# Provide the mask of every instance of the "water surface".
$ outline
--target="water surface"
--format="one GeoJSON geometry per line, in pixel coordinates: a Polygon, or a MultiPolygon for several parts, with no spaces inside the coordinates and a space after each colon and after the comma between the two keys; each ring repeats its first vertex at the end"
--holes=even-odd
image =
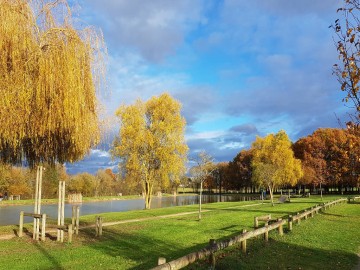
{"type": "MultiPolygon", "coordinates": [[[[144,209],[145,202],[143,198],[127,200],[98,201],[96,202],[87,202],[80,204],[80,215],[98,214],[108,212],[121,212],[133,210],[139,210],[144,209]]],[[[197,204],[199,203],[199,195],[191,195],[189,196],[154,197],[152,199],[151,208],[159,208],[177,206],[197,204]]],[[[1,201],[0,204],[0,225],[6,225],[19,224],[19,216],[21,211],[32,213],[34,212],[34,205],[1,206],[1,201]]],[[[57,214],[58,204],[46,204],[41,206],[41,213],[46,213],[49,218],[57,219],[57,214]]],[[[250,200],[254,197],[245,196],[237,194],[231,195],[221,195],[221,202],[238,201],[250,200]]],[[[202,202],[205,203],[220,202],[220,195],[202,195],[202,202]]],[[[65,204],[65,218],[71,218],[72,204],[65,204]]],[[[30,217],[24,217],[24,223],[34,220],[30,217]]]]}

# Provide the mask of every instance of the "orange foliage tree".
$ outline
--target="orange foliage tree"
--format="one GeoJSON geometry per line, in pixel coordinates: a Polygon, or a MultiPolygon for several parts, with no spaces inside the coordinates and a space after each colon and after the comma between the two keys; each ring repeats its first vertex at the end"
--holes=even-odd
{"type": "Polygon", "coordinates": [[[335,64],[333,67],[333,72],[336,76],[341,86],[341,90],[346,93],[342,101],[346,102],[351,101],[356,112],[355,117],[356,121],[360,121],[360,97],[359,92],[360,70],[359,66],[360,60],[360,21],[359,17],[360,13],[360,0],[343,0],[343,5],[336,11],[341,14],[341,17],[336,20],[332,27],[336,35],[335,39],[336,43],[336,47],[339,54],[340,63],[335,64]]]}

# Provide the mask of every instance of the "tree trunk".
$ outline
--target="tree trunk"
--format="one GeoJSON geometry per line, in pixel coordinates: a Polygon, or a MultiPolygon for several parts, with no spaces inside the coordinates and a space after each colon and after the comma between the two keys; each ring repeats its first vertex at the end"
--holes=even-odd
{"type": "Polygon", "coordinates": [[[320,188],[321,200],[323,200],[322,188],[321,181],[320,183],[320,188]]]}
{"type": "Polygon", "coordinates": [[[146,182],[145,187],[145,209],[150,209],[151,205],[151,186],[149,182],[146,182]]]}
{"type": "Polygon", "coordinates": [[[198,217],[200,221],[201,219],[201,211],[202,197],[202,180],[200,183],[200,191],[199,206],[199,210],[198,217]]]}
{"type": "Polygon", "coordinates": [[[273,193],[273,187],[272,189],[270,185],[269,184],[269,189],[270,195],[272,206],[274,206],[273,193]]]}

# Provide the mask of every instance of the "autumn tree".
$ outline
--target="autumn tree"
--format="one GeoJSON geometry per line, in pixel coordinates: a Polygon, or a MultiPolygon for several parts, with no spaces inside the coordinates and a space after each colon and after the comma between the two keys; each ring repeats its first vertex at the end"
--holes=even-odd
{"type": "Polygon", "coordinates": [[[112,153],[121,159],[119,166],[120,174],[125,175],[125,179],[132,179],[135,181],[141,181],[143,191],[145,195],[145,209],[150,209],[151,200],[154,186],[158,185],[162,188],[167,188],[172,181],[176,181],[184,174],[185,170],[186,155],[188,148],[184,140],[185,119],[180,115],[181,104],[168,94],[163,94],[158,97],[153,97],[145,103],[139,100],[133,105],[126,106],[122,106],[118,109],[117,114],[121,123],[119,136],[115,141],[112,153]]]}
{"type": "Polygon", "coordinates": [[[302,167],[304,172],[303,177],[299,180],[299,184],[303,185],[305,191],[305,185],[311,184],[315,187],[320,187],[321,198],[322,196],[322,187],[326,182],[328,174],[327,166],[325,158],[327,154],[324,140],[319,136],[313,136],[312,135],[305,137],[301,138],[292,145],[295,157],[302,161],[302,167]]]}
{"type": "Polygon", "coordinates": [[[96,174],[97,183],[96,186],[96,190],[95,194],[96,196],[100,196],[116,194],[118,190],[118,188],[116,185],[116,175],[109,169],[105,169],[107,170],[98,170],[96,174]]]}
{"type": "Polygon", "coordinates": [[[201,151],[198,155],[193,161],[197,164],[191,168],[190,172],[197,182],[200,183],[200,187],[199,206],[199,211],[198,215],[199,221],[201,218],[201,212],[202,198],[203,184],[208,178],[212,177],[213,172],[217,169],[214,163],[214,158],[210,155],[204,151],[201,151]]]}
{"type": "Polygon", "coordinates": [[[91,28],[80,29],[74,27],[70,9],[66,0],[57,1],[39,0],[0,0],[0,97],[0,160],[9,163],[20,163],[25,160],[32,166],[40,162],[46,162],[53,164],[57,161],[61,163],[67,161],[71,162],[81,159],[99,140],[99,123],[97,115],[97,108],[96,89],[100,89],[102,75],[104,70],[102,56],[105,51],[101,36],[91,28]]]}
{"type": "Polygon", "coordinates": [[[328,187],[337,187],[340,192],[343,190],[344,186],[357,186],[359,181],[360,169],[359,159],[360,157],[360,137],[358,133],[357,126],[353,128],[343,129],[333,129],[329,128],[316,130],[313,134],[299,140],[294,145],[294,149],[296,156],[302,160],[304,166],[306,166],[304,177],[311,178],[311,181],[317,185],[325,184],[328,187]]]}
{"type": "Polygon", "coordinates": [[[227,190],[229,189],[228,184],[230,181],[231,177],[230,173],[230,169],[229,162],[220,162],[216,164],[216,172],[214,177],[216,182],[216,186],[218,187],[220,195],[221,195],[223,189],[227,190]]]}
{"type": "Polygon", "coordinates": [[[31,191],[31,186],[29,182],[28,183],[29,170],[25,168],[19,167],[12,167],[10,170],[10,177],[8,180],[8,194],[17,195],[24,195],[28,197],[30,197],[31,191]]]}
{"type": "Polygon", "coordinates": [[[81,173],[76,175],[75,175],[69,179],[67,186],[67,190],[71,193],[80,193],[84,196],[91,197],[91,196],[95,196],[96,188],[96,178],[94,175],[87,173],[81,173]]]}
{"type": "MultiPolygon", "coordinates": [[[[42,196],[45,198],[57,198],[58,196],[58,191],[59,181],[67,181],[69,176],[67,175],[65,166],[64,166],[60,164],[45,164],[44,167],[45,169],[43,173],[43,178],[47,181],[43,181],[42,188],[42,196]]],[[[33,175],[32,179],[35,179],[35,175],[33,175]]]]}
{"type": "Polygon", "coordinates": [[[344,102],[350,101],[357,112],[354,117],[358,123],[360,119],[360,100],[359,89],[360,71],[359,67],[360,61],[360,0],[342,0],[343,5],[336,11],[340,14],[340,16],[331,27],[332,27],[335,33],[335,37],[336,47],[339,54],[340,63],[333,65],[333,72],[336,76],[341,86],[341,91],[345,92],[344,102]]]}
{"type": "Polygon", "coordinates": [[[229,181],[227,184],[228,188],[240,190],[242,187],[246,191],[253,186],[252,177],[252,169],[251,162],[252,164],[253,153],[252,149],[248,150],[244,150],[240,151],[237,155],[229,164],[229,169],[231,177],[230,176],[229,181]]]}
{"type": "Polygon", "coordinates": [[[271,134],[263,138],[257,137],[254,143],[252,144],[253,154],[252,166],[253,170],[253,181],[261,186],[266,187],[269,189],[272,205],[274,205],[273,194],[275,188],[286,184],[293,185],[302,177],[303,173],[300,160],[294,158],[294,154],[291,147],[291,142],[284,131],[281,131],[276,134],[271,134]]]}
{"type": "Polygon", "coordinates": [[[0,162],[0,194],[2,195],[6,192],[7,192],[9,186],[10,172],[11,166],[7,164],[4,164],[0,162]]]}

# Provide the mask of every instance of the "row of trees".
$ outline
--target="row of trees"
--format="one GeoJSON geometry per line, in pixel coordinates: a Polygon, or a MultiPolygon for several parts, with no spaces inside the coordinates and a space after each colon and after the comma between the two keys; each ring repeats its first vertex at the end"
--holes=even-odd
{"type": "Polygon", "coordinates": [[[234,190],[246,192],[258,191],[260,187],[266,188],[271,193],[277,188],[297,187],[299,191],[306,188],[325,190],[335,189],[339,192],[350,191],[355,188],[359,189],[360,180],[360,131],[355,125],[348,123],[348,129],[333,129],[329,128],[316,130],[313,134],[302,138],[292,144],[283,131],[275,135],[271,134],[263,138],[257,138],[250,149],[240,151],[230,163],[218,163],[214,172],[204,183],[205,188],[212,189],[220,187],[224,190],[234,190]]]}
{"type": "Polygon", "coordinates": [[[301,161],[295,158],[291,146],[291,142],[284,131],[281,131],[276,134],[271,134],[263,138],[257,137],[250,150],[241,152],[237,157],[240,162],[234,163],[222,163],[216,164],[212,163],[210,158],[203,152],[199,154],[199,158],[196,165],[191,170],[195,180],[201,183],[200,192],[204,181],[207,188],[210,188],[222,185],[225,189],[238,190],[242,187],[253,186],[267,189],[270,193],[271,200],[273,201],[273,193],[276,188],[286,185],[294,185],[303,175],[303,171],[301,167],[301,161]]]}
{"type": "MultiPolygon", "coordinates": [[[[110,169],[100,170],[94,175],[87,173],[82,173],[71,176],[66,173],[65,167],[58,164],[54,165],[45,165],[45,170],[43,176],[42,194],[44,198],[57,198],[59,181],[66,181],[66,191],[68,194],[73,193],[81,193],[85,196],[100,196],[115,195],[122,192],[123,186],[121,182],[117,180],[116,176],[110,169]]],[[[33,198],[35,186],[36,171],[29,168],[6,165],[2,164],[0,167],[0,195],[4,196],[8,195],[20,195],[24,198],[33,198]]]]}

